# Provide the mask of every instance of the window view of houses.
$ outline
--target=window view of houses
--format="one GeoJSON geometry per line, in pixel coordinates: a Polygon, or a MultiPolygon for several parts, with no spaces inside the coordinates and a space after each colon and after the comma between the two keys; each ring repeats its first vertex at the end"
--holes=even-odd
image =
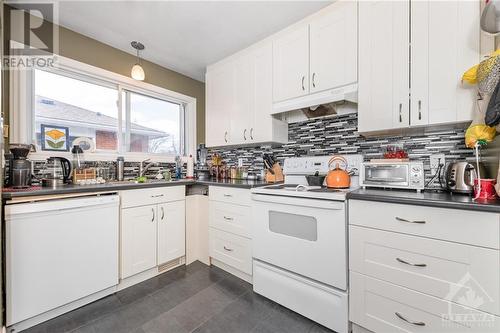
{"type": "Polygon", "coordinates": [[[123,91],[122,100],[122,111],[118,107],[118,87],[103,85],[66,76],[37,70],[35,74],[35,124],[34,133],[37,145],[41,147],[42,137],[42,126],[49,126],[68,131],[67,147],[72,147],[75,140],[82,142],[81,138],[90,138],[91,146],[81,148],[99,151],[116,151],[167,154],[176,155],[181,153],[181,141],[180,137],[183,107],[178,104],[131,92],[123,91]],[[119,118],[120,111],[122,119],[121,135],[120,137],[119,118]],[[123,146],[119,147],[119,137],[123,146]]]}

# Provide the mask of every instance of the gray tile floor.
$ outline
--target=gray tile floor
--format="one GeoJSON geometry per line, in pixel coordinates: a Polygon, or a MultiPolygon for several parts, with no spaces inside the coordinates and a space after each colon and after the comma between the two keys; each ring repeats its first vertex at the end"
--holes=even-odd
{"type": "Polygon", "coordinates": [[[215,267],[209,267],[199,262],[195,262],[185,267],[178,268],[51,320],[25,331],[31,333],[47,333],[68,332],[79,333],[122,332],[145,333],[175,333],[202,332],[223,333],[227,332],[298,333],[326,333],[331,331],[253,292],[250,284],[215,267]]]}

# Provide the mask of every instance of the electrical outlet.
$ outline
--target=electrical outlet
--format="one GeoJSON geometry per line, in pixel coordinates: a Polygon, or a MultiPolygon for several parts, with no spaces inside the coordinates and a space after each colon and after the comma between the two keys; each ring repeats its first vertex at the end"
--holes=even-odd
{"type": "Polygon", "coordinates": [[[434,175],[437,171],[440,164],[444,167],[445,161],[445,155],[443,154],[434,154],[430,156],[430,170],[432,175],[434,175]]]}

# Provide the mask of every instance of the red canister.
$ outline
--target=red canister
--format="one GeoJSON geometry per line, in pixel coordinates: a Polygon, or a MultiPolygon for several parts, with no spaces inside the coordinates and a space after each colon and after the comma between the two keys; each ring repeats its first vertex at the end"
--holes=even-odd
{"type": "Polygon", "coordinates": [[[478,179],[475,179],[474,184],[474,197],[478,199],[489,200],[493,200],[497,197],[495,188],[496,180],[494,179],[481,179],[481,185],[479,188],[478,183],[478,179]],[[479,190],[479,195],[478,193],[479,190]]]}

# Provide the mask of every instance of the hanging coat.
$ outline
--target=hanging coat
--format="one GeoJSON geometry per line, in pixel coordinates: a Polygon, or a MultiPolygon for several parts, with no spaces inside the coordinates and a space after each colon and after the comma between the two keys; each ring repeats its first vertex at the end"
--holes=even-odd
{"type": "Polygon", "coordinates": [[[500,86],[500,82],[497,84],[489,101],[485,116],[485,121],[486,125],[493,127],[497,126],[500,122],[500,92],[499,94],[500,86]]]}

